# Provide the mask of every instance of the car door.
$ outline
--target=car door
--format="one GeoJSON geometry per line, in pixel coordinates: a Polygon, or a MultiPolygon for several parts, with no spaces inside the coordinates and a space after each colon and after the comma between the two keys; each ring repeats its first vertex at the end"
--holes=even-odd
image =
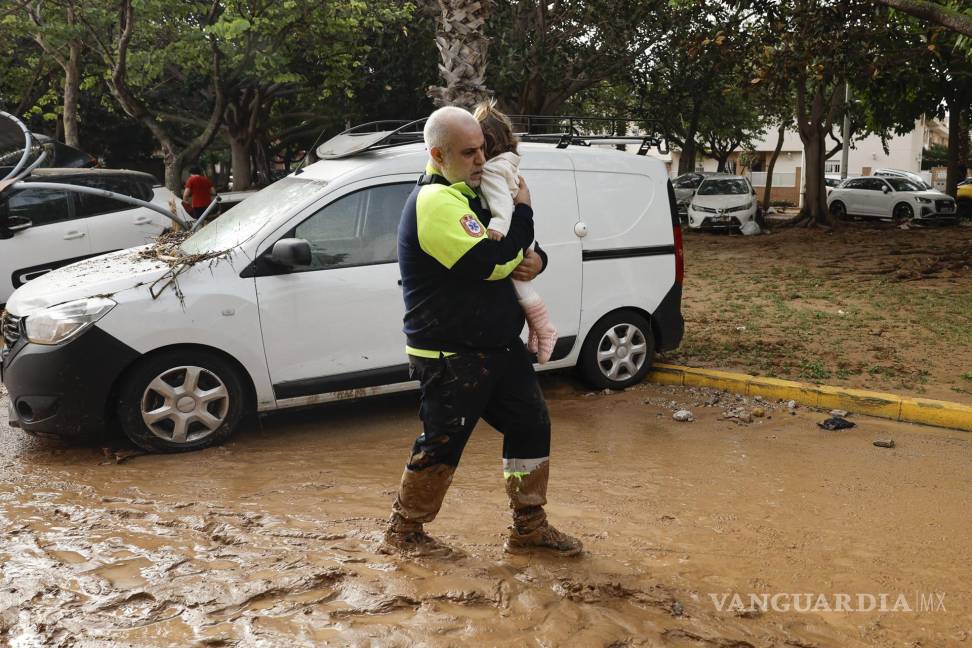
{"type": "Polygon", "coordinates": [[[331,194],[302,214],[294,228],[277,238],[300,238],[309,241],[312,251],[312,266],[294,271],[259,276],[255,278],[263,339],[269,372],[278,402],[313,402],[314,395],[408,381],[402,325],[404,310],[397,259],[397,229],[404,203],[415,184],[416,173],[351,184],[338,195],[331,194]]]}
{"type": "Polygon", "coordinates": [[[881,178],[866,178],[862,180],[864,191],[861,192],[862,214],[869,216],[885,217],[890,217],[891,211],[890,204],[892,200],[890,188],[881,178]]]}
{"type": "Polygon", "coordinates": [[[862,195],[864,192],[863,183],[864,179],[852,179],[844,183],[839,189],[839,193],[835,199],[843,202],[848,214],[858,215],[862,215],[864,210],[862,195]]]}
{"type": "MultiPolygon", "coordinates": [[[[87,194],[77,194],[77,212],[87,220],[92,254],[100,254],[142,245],[148,243],[163,230],[165,217],[151,210],[109,198],[87,194]]],[[[154,196],[152,187],[144,182],[123,177],[86,179],[84,184],[137,198],[144,201],[151,201],[154,196]]]]}
{"type": "Polygon", "coordinates": [[[27,188],[12,192],[6,207],[9,223],[13,224],[22,219],[29,221],[32,226],[16,231],[0,232],[0,303],[5,303],[13,291],[29,281],[56,268],[91,255],[87,227],[85,220],[75,217],[69,195],[65,191],[27,188]]]}

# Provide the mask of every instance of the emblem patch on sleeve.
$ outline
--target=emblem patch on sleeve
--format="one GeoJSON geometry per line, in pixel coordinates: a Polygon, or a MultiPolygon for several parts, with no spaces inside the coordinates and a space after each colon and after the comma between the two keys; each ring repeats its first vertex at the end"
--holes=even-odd
{"type": "Polygon", "coordinates": [[[484,235],[484,229],[480,223],[471,215],[465,215],[461,217],[460,222],[465,231],[472,237],[478,238],[484,235]]]}

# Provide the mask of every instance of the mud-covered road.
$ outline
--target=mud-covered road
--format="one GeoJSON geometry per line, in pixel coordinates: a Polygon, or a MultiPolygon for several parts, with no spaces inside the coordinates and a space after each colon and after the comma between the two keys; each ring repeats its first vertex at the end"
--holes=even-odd
{"type": "Polygon", "coordinates": [[[97,449],[29,438],[6,426],[6,401],[0,403],[0,646],[718,646],[972,646],[972,436],[860,417],[856,429],[830,433],[817,428],[821,413],[732,401],[732,397],[650,385],[616,394],[588,394],[562,377],[544,379],[554,425],[549,511],[554,522],[582,538],[588,551],[578,560],[506,558],[501,549],[509,516],[502,485],[499,435],[482,423],[468,447],[440,518],[429,530],[467,554],[455,561],[409,561],[377,553],[377,543],[411,440],[419,429],[414,394],[269,416],[222,447],[180,456],[136,456],[117,464],[97,449]],[[765,407],[767,416],[746,424],[722,416],[736,406],[765,407]],[[698,421],[674,423],[671,401],[690,406],[698,421]],[[753,609],[748,595],[767,596],[769,611],[753,609]],[[894,450],[871,445],[878,437],[894,437],[894,450]]]}

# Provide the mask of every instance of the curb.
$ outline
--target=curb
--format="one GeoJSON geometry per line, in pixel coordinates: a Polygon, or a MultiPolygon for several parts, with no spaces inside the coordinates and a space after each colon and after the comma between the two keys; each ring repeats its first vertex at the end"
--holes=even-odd
{"type": "Polygon", "coordinates": [[[646,377],[648,381],[659,384],[706,387],[752,396],[781,400],[794,400],[803,405],[827,409],[843,409],[854,413],[895,420],[972,432],[972,406],[953,402],[900,396],[895,394],[821,385],[714,370],[656,363],[646,377]]]}

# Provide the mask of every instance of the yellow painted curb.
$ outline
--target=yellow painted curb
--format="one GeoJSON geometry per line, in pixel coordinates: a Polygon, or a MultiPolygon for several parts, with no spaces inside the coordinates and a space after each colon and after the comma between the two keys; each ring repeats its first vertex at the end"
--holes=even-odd
{"type": "Polygon", "coordinates": [[[896,420],[967,431],[972,431],[972,406],[953,402],[900,396],[895,394],[798,382],[723,371],[664,364],[654,364],[647,377],[650,382],[661,384],[706,387],[774,400],[793,400],[803,405],[828,409],[842,409],[855,413],[896,420]]]}

